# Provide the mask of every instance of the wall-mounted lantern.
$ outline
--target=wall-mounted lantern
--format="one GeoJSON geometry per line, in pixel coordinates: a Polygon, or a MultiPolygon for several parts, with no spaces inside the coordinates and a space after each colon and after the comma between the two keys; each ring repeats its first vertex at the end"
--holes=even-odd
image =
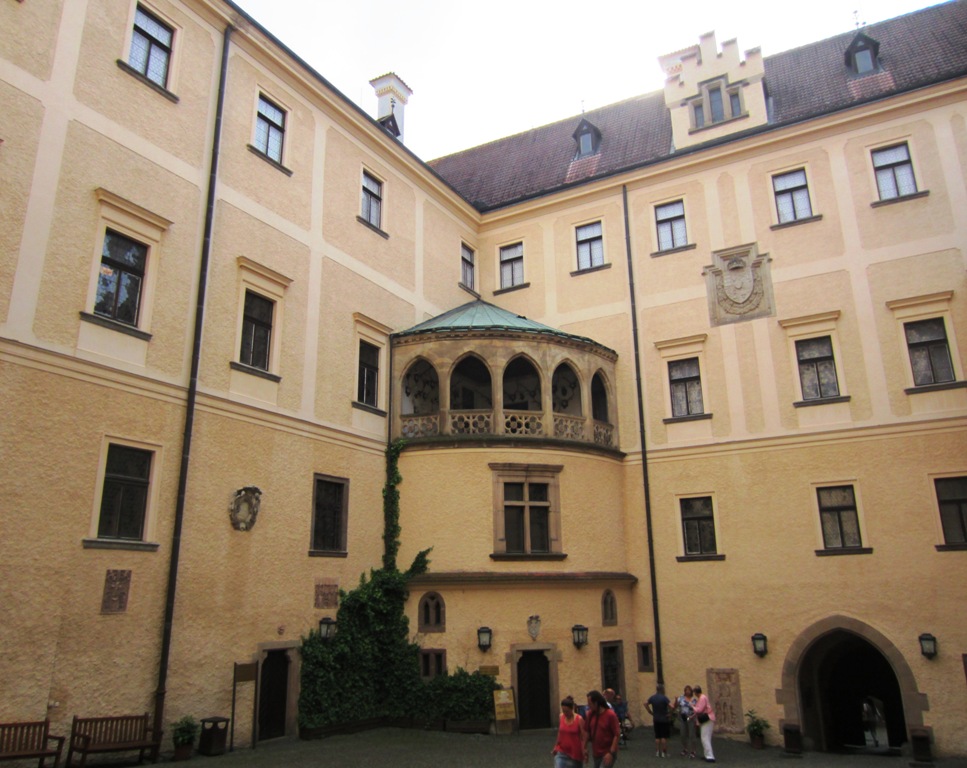
{"type": "Polygon", "coordinates": [[[490,627],[483,626],[478,628],[477,632],[478,640],[478,646],[481,651],[486,651],[491,648],[493,632],[490,627]]]}
{"type": "Polygon", "coordinates": [[[588,628],[583,625],[577,624],[572,627],[572,637],[575,647],[579,649],[588,643],[588,628]]]}
{"type": "Polygon", "coordinates": [[[323,617],[319,623],[319,632],[323,640],[328,640],[333,638],[336,632],[337,622],[333,619],[329,617],[323,617]]]}
{"type": "Polygon", "coordinates": [[[919,641],[922,655],[929,659],[934,658],[937,654],[937,641],[936,637],[929,633],[924,633],[919,636],[919,641]]]}
{"type": "Polygon", "coordinates": [[[765,656],[768,652],[767,641],[767,636],[762,633],[755,633],[751,638],[754,653],[761,658],[765,656]]]}

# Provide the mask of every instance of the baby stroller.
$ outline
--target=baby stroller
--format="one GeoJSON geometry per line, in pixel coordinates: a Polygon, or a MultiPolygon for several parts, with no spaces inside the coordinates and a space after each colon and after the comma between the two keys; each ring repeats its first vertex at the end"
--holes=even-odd
{"type": "Polygon", "coordinates": [[[628,704],[622,701],[620,696],[617,696],[614,708],[619,721],[620,727],[619,746],[625,745],[635,727],[634,723],[628,711],[628,704]]]}

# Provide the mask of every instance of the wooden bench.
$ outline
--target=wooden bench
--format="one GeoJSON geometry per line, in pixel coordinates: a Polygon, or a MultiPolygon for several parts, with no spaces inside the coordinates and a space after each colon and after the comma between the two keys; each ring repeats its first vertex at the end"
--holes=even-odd
{"type": "Polygon", "coordinates": [[[28,722],[0,723],[0,760],[16,760],[34,758],[39,758],[39,768],[44,768],[46,759],[50,757],[54,758],[53,767],[58,768],[65,737],[61,736],[50,736],[49,731],[49,720],[28,722]]]}
{"type": "Polygon", "coordinates": [[[80,766],[85,766],[88,754],[139,750],[139,762],[143,762],[146,752],[150,750],[152,761],[157,762],[162,733],[156,733],[149,725],[149,714],[139,715],[84,718],[74,715],[67,761],[67,767],[72,766],[74,752],[81,756],[80,766]]]}

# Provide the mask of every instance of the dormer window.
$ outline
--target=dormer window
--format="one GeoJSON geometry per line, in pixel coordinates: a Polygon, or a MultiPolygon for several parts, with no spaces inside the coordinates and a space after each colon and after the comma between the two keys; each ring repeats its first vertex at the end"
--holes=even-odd
{"type": "Polygon", "coordinates": [[[572,135],[577,144],[575,159],[583,158],[595,154],[599,151],[601,139],[601,133],[598,128],[583,118],[576,131],[572,135]]]}
{"type": "Polygon", "coordinates": [[[689,103],[693,130],[697,130],[713,125],[746,116],[743,107],[741,88],[741,83],[730,84],[723,78],[701,84],[699,91],[699,96],[689,103]]]}
{"type": "Polygon", "coordinates": [[[845,64],[854,74],[862,75],[874,72],[879,68],[878,56],[879,42],[862,33],[858,33],[845,52],[845,64]]]}

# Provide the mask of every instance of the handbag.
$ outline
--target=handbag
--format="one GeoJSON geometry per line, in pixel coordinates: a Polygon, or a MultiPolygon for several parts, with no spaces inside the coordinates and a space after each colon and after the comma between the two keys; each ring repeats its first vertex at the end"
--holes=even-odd
{"type": "Polygon", "coordinates": [[[709,721],[709,716],[706,712],[698,713],[697,718],[698,723],[703,724],[709,721]]]}

